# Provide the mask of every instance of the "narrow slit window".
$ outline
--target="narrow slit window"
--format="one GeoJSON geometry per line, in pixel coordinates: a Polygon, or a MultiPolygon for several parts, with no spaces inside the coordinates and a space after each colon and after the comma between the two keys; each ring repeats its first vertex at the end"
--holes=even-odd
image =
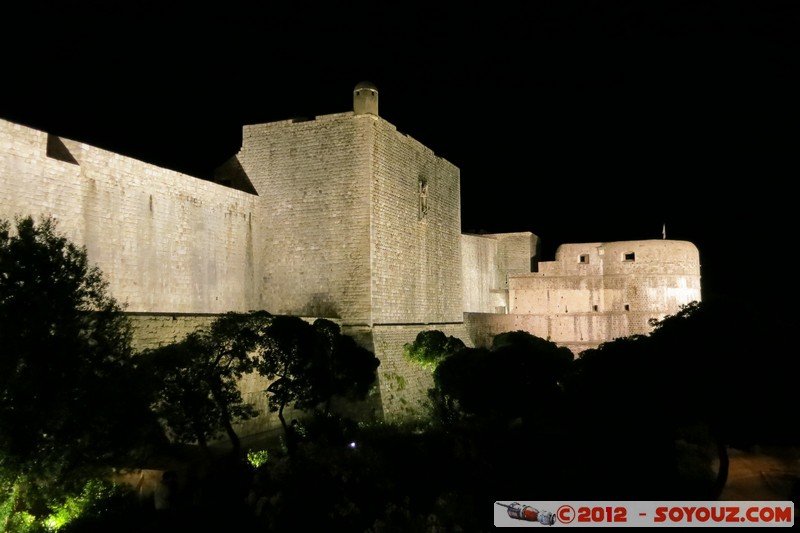
{"type": "Polygon", "coordinates": [[[630,311],[630,306],[629,304],[625,304],[624,306],[624,310],[626,311],[630,311]]]}
{"type": "Polygon", "coordinates": [[[420,177],[418,181],[419,205],[419,213],[418,217],[420,221],[426,216],[429,210],[428,201],[428,182],[426,178],[420,177]]]}
{"type": "Polygon", "coordinates": [[[598,311],[598,305],[593,305],[593,311],[596,312],[598,311]]]}
{"type": "Polygon", "coordinates": [[[635,261],[635,253],[633,252],[628,252],[624,254],[623,259],[624,261],[628,261],[631,262],[635,261]]]}

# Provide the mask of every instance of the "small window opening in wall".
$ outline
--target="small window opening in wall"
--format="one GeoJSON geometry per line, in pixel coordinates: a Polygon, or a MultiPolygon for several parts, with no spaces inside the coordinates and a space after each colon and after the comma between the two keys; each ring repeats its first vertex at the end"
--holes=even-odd
{"type": "Polygon", "coordinates": [[[624,261],[635,261],[635,253],[633,252],[629,252],[624,254],[624,261]]]}
{"type": "Polygon", "coordinates": [[[586,254],[581,254],[579,257],[579,263],[580,263],[584,264],[589,263],[589,256],[586,254]]]}
{"type": "Polygon", "coordinates": [[[419,213],[418,218],[421,220],[426,216],[429,210],[428,201],[428,182],[426,178],[420,177],[418,181],[419,205],[419,213]]]}
{"type": "Polygon", "coordinates": [[[624,310],[626,311],[630,311],[630,306],[629,304],[625,304],[624,306],[624,310]]]}
{"type": "Polygon", "coordinates": [[[598,305],[593,305],[593,311],[596,312],[598,311],[598,305]]]}

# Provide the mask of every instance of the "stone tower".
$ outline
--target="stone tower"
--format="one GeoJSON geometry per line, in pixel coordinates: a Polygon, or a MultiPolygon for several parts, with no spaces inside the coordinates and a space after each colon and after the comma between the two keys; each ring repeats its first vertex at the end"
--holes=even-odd
{"type": "Polygon", "coordinates": [[[359,83],[354,90],[353,110],[302,121],[291,120],[244,126],[242,147],[231,167],[240,169],[260,199],[259,221],[262,225],[261,241],[253,244],[259,289],[257,307],[276,314],[332,318],[382,360],[379,371],[381,415],[390,417],[418,403],[411,395],[418,393],[421,400],[432,379],[429,372],[413,368],[402,358],[402,347],[424,329],[438,329],[467,340],[464,328],[460,214],[460,170],[377,115],[377,89],[371,83],[359,83]],[[391,388],[403,382],[403,396],[391,388]]]}
{"type": "Polygon", "coordinates": [[[256,275],[261,283],[259,308],[278,314],[325,317],[341,320],[344,325],[362,325],[463,322],[460,235],[460,170],[377,115],[377,89],[370,83],[359,83],[354,90],[354,110],[301,121],[292,120],[244,126],[242,148],[235,158],[261,200],[264,238],[255,251],[259,271],[256,275]]]}
{"type": "Polygon", "coordinates": [[[365,81],[357,84],[354,89],[353,96],[353,112],[358,115],[367,113],[378,116],[378,91],[374,84],[365,81]]]}

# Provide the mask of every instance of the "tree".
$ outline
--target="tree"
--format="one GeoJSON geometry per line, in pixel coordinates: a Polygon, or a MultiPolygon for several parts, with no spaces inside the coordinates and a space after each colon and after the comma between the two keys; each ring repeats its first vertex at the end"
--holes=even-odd
{"type": "Polygon", "coordinates": [[[489,396],[485,380],[488,376],[488,372],[492,369],[491,354],[487,348],[466,348],[442,361],[434,371],[434,387],[427,391],[435,421],[448,426],[460,423],[471,417],[481,417],[493,411],[493,407],[484,401],[489,396]]]}
{"type": "Polygon", "coordinates": [[[496,336],[490,349],[474,348],[465,348],[443,360],[434,371],[434,386],[429,395],[439,416],[450,422],[470,419],[481,423],[506,424],[516,419],[529,420],[533,425],[541,417],[547,415],[557,419],[555,411],[559,409],[562,400],[559,381],[567,370],[573,358],[572,351],[524,331],[502,333],[496,336]]]}
{"type": "Polygon", "coordinates": [[[143,352],[137,362],[143,379],[150,379],[153,392],[152,407],[179,442],[197,442],[200,448],[207,452],[208,441],[226,432],[234,453],[238,454],[241,448],[240,440],[232,424],[257,416],[255,408],[243,400],[239,387],[239,380],[254,369],[255,348],[261,332],[271,320],[271,314],[263,312],[245,313],[229,312],[214,320],[208,328],[203,328],[191,333],[182,341],[143,352]]]}
{"type": "Polygon", "coordinates": [[[504,357],[513,358],[519,358],[523,361],[529,361],[535,365],[534,376],[535,382],[540,385],[534,389],[540,392],[547,388],[558,386],[561,379],[568,371],[574,359],[574,353],[569,349],[525,331],[518,330],[498,334],[492,340],[491,351],[504,357]]]}
{"type": "Polygon", "coordinates": [[[446,358],[458,352],[466,347],[462,340],[452,336],[448,336],[443,332],[439,330],[428,330],[419,332],[413,343],[406,343],[403,347],[403,352],[406,359],[414,363],[431,370],[435,369],[438,364],[446,358]]]}
{"type": "Polygon", "coordinates": [[[677,476],[677,459],[673,426],[675,419],[671,410],[671,402],[683,392],[678,382],[672,387],[666,375],[659,371],[655,359],[647,354],[647,336],[631,336],[604,343],[596,348],[583,351],[563,380],[567,407],[565,419],[571,423],[567,428],[575,445],[572,462],[583,477],[575,484],[587,492],[579,497],[593,498],[598,493],[610,499],[629,499],[635,495],[648,499],[669,499],[673,494],[677,476]]]}
{"type": "Polygon", "coordinates": [[[703,425],[715,444],[719,466],[715,482],[711,488],[711,497],[718,497],[726,484],[729,460],[727,453],[728,446],[745,447],[756,444],[779,445],[796,445],[800,442],[794,402],[799,366],[796,358],[791,356],[793,349],[788,322],[782,316],[775,316],[741,302],[712,300],[688,304],[675,314],[653,323],[654,329],[648,339],[649,348],[659,364],[657,370],[679,393],[671,405],[674,420],[680,420],[680,427],[693,423],[703,425]]]}
{"type": "Polygon", "coordinates": [[[353,337],[342,334],[340,326],[332,321],[320,318],[314,321],[313,327],[321,343],[321,359],[313,380],[310,384],[317,399],[311,398],[306,405],[310,407],[316,402],[325,414],[330,413],[332,400],[338,397],[346,400],[355,401],[363,400],[369,393],[377,377],[376,371],[380,363],[379,359],[367,349],[358,345],[353,337]]]}
{"type": "Polygon", "coordinates": [[[669,379],[691,391],[691,395],[682,395],[678,406],[685,412],[697,413],[724,429],[726,443],[740,447],[761,444],[796,445],[799,441],[797,424],[792,424],[793,394],[796,389],[800,367],[797,358],[790,355],[793,351],[792,331],[787,318],[766,313],[764,309],[751,307],[744,303],[713,300],[686,305],[677,313],[655,322],[650,338],[653,350],[668,367],[669,379]],[[758,424],[747,424],[744,420],[759,420],[758,424]]]}
{"type": "Polygon", "coordinates": [[[24,487],[58,491],[80,487],[94,469],[127,462],[136,451],[144,452],[147,439],[159,436],[145,400],[135,383],[130,325],[120,304],[107,293],[108,286],[99,269],[88,262],[86,251],[56,232],[56,223],[48,218],[37,224],[32,217],[17,218],[14,228],[9,221],[0,221],[0,460],[4,474],[26,482],[24,487]]]}
{"type": "MultiPolygon", "coordinates": [[[[571,418],[582,420],[584,427],[618,443],[638,441],[644,453],[639,466],[632,466],[631,471],[639,471],[638,484],[647,475],[652,486],[663,486],[660,480],[675,474],[662,468],[671,461],[674,466],[678,452],[677,443],[686,440],[686,434],[702,435],[717,457],[716,473],[709,467],[710,476],[704,491],[687,499],[717,499],[727,480],[728,446],[742,447],[754,444],[797,444],[797,425],[792,414],[793,392],[796,388],[797,362],[789,354],[791,345],[778,317],[767,316],[759,310],[719,301],[689,303],[675,314],[653,322],[654,329],[649,335],[617,340],[582,353],[566,380],[567,395],[573,408],[571,418]],[[610,413],[625,413],[633,403],[648,416],[622,416],[625,424],[616,424],[613,434],[607,431],[614,418],[610,413]],[[601,425],[591,426],[596,419],[601,425]]],[[[617,478],[621,479],[621,468],[615,468],[617,478]]],[[[651,497],[664,498],[662,492],[651,497]]]]}
{"type": "Polygon", "coordinates": [[[328,409],[332,397],[339,396],[353,400],[364,399],[375,381],[379,361],[373,353],[357,345],[353,339],[341,334],[339,326],[329,320],[317,319],[312,325],[299,317],[289,316],[274,316],[258,343],[258,359],[255,364],[258,372],[272,381],[267,389],[270,409],[277,413],[290,444],[290,451],[294,438],[284,416],[284,409],[290,405],[299,410],[328,409]]]}

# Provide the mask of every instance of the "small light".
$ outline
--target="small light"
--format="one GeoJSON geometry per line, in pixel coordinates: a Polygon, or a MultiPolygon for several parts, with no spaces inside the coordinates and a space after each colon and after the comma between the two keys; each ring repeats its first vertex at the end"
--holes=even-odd
{"type": "Polygon", "coordinates": [[[349,447],[352,449],[355,449],[356,447],[356,443],[357,442],[353,441],[349,443],[349,447]]]}

